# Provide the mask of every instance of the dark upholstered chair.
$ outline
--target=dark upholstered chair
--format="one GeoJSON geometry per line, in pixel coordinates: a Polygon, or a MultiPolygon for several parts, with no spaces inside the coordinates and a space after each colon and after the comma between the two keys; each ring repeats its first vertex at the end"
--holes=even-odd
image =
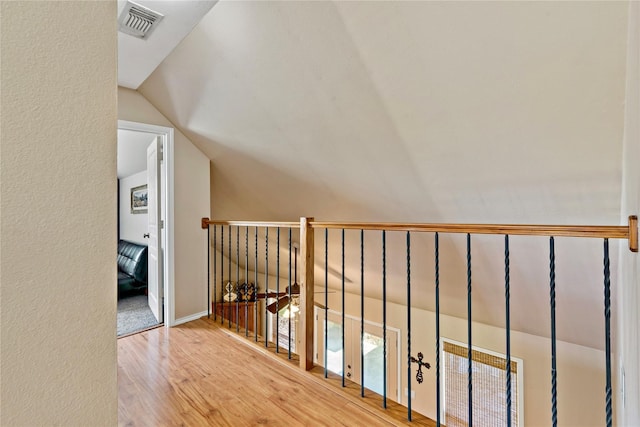
{"type": "Polygon", "coordinates": [[[138,244],[123,240],[120,240],[118,244],[118,253],[117,257],[118,273],[118,293],[131,291],[135,290],[142,291],[147,288],[147,246],[138,244]]]}

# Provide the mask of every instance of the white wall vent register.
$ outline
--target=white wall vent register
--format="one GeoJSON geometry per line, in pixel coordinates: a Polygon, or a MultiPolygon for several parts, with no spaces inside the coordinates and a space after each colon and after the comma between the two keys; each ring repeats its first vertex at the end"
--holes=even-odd
{"type": "Polygon", "coordinates": [[[118,21],[119,27],[119,31],[141,39],[147,39],[152,32],[157,26],[162,19],[163,15],[145,7],[127,0],[126,5],[119,17],[118,21]]]}

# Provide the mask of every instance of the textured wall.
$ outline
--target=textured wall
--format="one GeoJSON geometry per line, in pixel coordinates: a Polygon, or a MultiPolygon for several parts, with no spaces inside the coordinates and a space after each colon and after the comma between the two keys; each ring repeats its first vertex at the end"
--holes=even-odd
{"type": "Polygon", "coordinates": [[[67,426],[113,425],[117,422],[116,319],[116,65],[115,2],[2,2],[0,6],[1,98],[1,143],[0,194],[2,205],[0,228],[1,312],[0,377],[1,425],[16,426],[61,425],[67,426]]]}
{"type": "MultiPolygon", "coordinates": [[[[618,309],[613,311],[613,316],[618,316],[617,331],[617,353],[619,363],[617,397],[614,401],[617,405],[618,425],[640,425],[640,317],[637,312],[640,305],[639,277],[640,265],[640,257],[630,252],[625,244],[620,244],[619,281],[622,285],[617,297],[618,309]]],[[[628,215],[638,214],[640,206],[640,171],[637,166],[640,155],[640,75],[640,4],[630,1],[627,58],[627,71],[625,109],[625,126],[622,186],[623,190],[621,220],[624,224],[628,215]]]]}
{"type": "MultiPolygon", "coordinates": [[[[208,217],[210,210],[210,160],[177,129],[174,134],[174,214],[175,294],[175,318],[178,319],[200,313],[207,310],[206,295],[206,273],[207,269],[206,258],[206,232],[200,228],[201,217],[208,217]]],[[[142,94],[129,89],[119,88],[118,95],[118,119],[162,126],[175,127],[142,94]]]]}
{"type": "MultiPolygon", "coordinates": [[[[212,217],[218,219],[293,220],[305,215],[321,220],[575,224],[619,224],[620,214],[627,8],[626,2],[219,2],[141,86],[139,91],[212,159],[212,217]]],[[[602,242],[557,238],[558,338],[577,344],[602,348],[604,335],[602,313],[602,242]]],[[[548,242],[543,239],[512,239],[513,329],[546,337],[550,330],[540,314],[548,312],[548,242]]],[[[494,309],[494,300],[503,294],[502,245],[500,237],[473,237],[474,320],[500,327],[503,318],[494,309]]],[[[465,236],[442,235],[441,255],[444,313],[466,317],[465,269],[465,236]]],[[[403,302],[404,267],[401,255],[388,261],[389,299],[403,302]]],[[[369,244],[381,240],[374,232],[366,242],[368,280],[380,283],[379,249],[369,244]]],[[[431,260],[433,241],[416,236],[412,243],[412,258],[431,260]]],[[[434,296],[424,287],[415,290],[416,306],[433,311],[434,296]]],[[[431,261],[415,265],[415,283],[432,281],[431,261]]],[[[339,240],[330,237],[330,267],[340,270],[339,240]]],[[[346,258],[348,276],[360,273],[357,258],[346,258]]],[[[402,236],[388,238],[402,252],[402,236]]],[[[615,267],[618,252],[611,255],[615,267]]]]}

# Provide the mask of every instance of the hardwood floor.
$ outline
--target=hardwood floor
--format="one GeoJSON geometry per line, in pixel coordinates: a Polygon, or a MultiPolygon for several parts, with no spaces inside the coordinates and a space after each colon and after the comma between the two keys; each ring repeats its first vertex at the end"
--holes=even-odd
{"type": "MultiPolygon", "coordinates": [[[[331,382],[301,371],[287,362],[262,353],[268,350],[254,346],[208,319],[200,319],[171,329],[159,328],[118,340],[119,426],[250,426],[255,425],[318,426],[382,426],[407,424],[406,419],[395,419],[394,411],[386,411],[370,405],[372,401],[352,396],[344,390],[334,388],[331,382]]],[[[411,425],[436,425],[430,420],[420,416],[411,425]]]]}

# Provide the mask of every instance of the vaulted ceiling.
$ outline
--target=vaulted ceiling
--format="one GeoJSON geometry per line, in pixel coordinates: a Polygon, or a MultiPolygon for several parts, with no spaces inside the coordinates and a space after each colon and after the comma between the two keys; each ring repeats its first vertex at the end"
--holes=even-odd
{"type": "MultiPolygon", "coordinates": [[[[212,159],[212,217],[222,219],[293,220],[305,214],[323,220],[423,222],[618,224],[620,217],[627,25],[627,4],[623,2],[219,2],[138,89],[212,159]]],[[[559,240],[559,337],[568,341],[601,348],[601,243],[559,240]]],[[[545,239],[513,239],[514,328],[539,335],[548,335],[548,294],[548,244],[545,239]]],[[[474,238],[474,319],[498,326],[502,325],[502,241],[497,238],[474,238]]],[[[462,317],[466,316],[466,259],[464,237],[443,236],[443,311],[462,317]]],[[[416,237],[412,255],[415,265],[416,306],[433,309],[432,237],[416,237]]],[[[392,300],[404,302],[404,261],[400,255],[391,267],[392,300]]],[[[379,266],[379,248],[372,246],[366,262],[379,266]]],[[[359,266],[354,258],[347,268],[349,277],[359,277],[359,266]]],[[[372,288],[381,280],[376,266],[369,277],[372,288]]],[[[378,241],[380,237],[367,234],[368,241],[378,241]]]]}

